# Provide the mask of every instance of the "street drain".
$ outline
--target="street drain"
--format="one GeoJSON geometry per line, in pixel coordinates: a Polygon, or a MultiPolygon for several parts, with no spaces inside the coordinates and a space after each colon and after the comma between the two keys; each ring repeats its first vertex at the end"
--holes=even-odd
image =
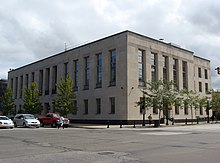
{"type": "Polygon", "coordinates": [[[100,152],[97,154],[104,155],[111,155],[115,153],[111,152],[100,152]]]}

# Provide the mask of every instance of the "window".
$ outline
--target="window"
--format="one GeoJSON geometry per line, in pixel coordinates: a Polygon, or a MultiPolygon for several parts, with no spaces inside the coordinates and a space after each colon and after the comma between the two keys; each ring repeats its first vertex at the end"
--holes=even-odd
{"type": "Polygon", "coordinates": [[[10,87],[13,92],[13,78],[11,78],[10,87]]]}
{"type": "Polygon", "coordinates": [[[97,59],[97,79],[96,88],[101,88],[102,84],[102,54],[100,53],[96,55],[97,59]]]}
{"type": "Polygon", "coordinates": [[[199,82],[199,92],[202,92],[202,82],[199,82]]]}
{"type": "Polygon", "coordinates": [[[144,51],[139,49],[138,50],[138,74],[139,84],[140,86],[144,86],[145,82],[144,77],[144,51]]]}
{"type": "Polygon", "coordinates": [[[115,114],[115,97],[111,97],[110,100],[110,114],[115,114]]]}
{"type": "Polygon", "coordinates": [[[56,91],[57,87],[56,89],[57,79],[57,66],[53,66],[52,73],[52,94],[56,94],[57,90],[56,91]]]}
{"type": "Polygon", "coordinates": [[[97,114],[101,114],[101,100],[102,99],[98,98],[97,97],[96,102],[97,114]]]}
{"type": "Polygon", "coordinates": [[[65,80],[68,76],[68,62],[64,63],[64,74],[65,80]]]}
{"type": "Polygon", "coordinates": [[[175,114],[178,115],[179,115],[179,106],[177,105],[175,105],[175,114]]]}
{"type": "Polygon", "coordinates": [[[78,89],[78,60],[74,60],[74,90],[77,91],[78,89]]]}
{"type": "Polygon", "coordinates": [[[89,70],[90,72],[89,58],[90,57],[86,57],[84,58],[85,64],[85,83],[84,87],[85,91],[87,89],[89,89],[89,84],[90,74],[89,70]]]}
{"type": "Polygon", "coordinates": [[[187,62],[183,61],[182,64],[182,68],[183,82],[183,89],[188,89],[187,78],[187,70],[188,72],[187,67],[187,62]]]}
{"type": "Polygon", "coordinates": [[[111,50],[110,53],[110,86],[116,86],[116,50],[111,50]]]}
{"type": "Polygon", "coordinates": [[[208,83],[205,83],[205,89],[206,93],[210,91],[209,90],[208,83]]]}
{"type": "Polygon", "coordinates": [[[42,95],[43,87],[43,70],[40,70],[39,73],[39,86],[38,84],[39,95],[42,95]]]}
{"type": "Polygon", "coordinates": [[[202,77],[201,72],[201,68],[199,66],[198,71],[198,77],[201,78],[202,77]]]}
{"type": "Polygon", "coordinates": [[[15,84],[15,98],[18,98],[18,77],[16,77],[15,84]]]}
{"type": "Polygon", "coordinates": [[[31,74],[31,82],[34,82],[35,80],[35,73],[33,71],[31,74]]]}
{"type": "Polygon", "coordinates": [[[163,79],[164,81],[168,81],[168,57],[167,56],[163,56],[163,61],[162,59],[163,65],[163,79]]]}
{"type": "Polygon", "coordinates": [[[174,58],[173,61],[173,75],[174,89],[178,90],[178,60],[174,58]]]}
{"type": "Polygon", "coordinates": [[[86,98],[84,101],[84,114],[88,114],[88,100],[86,98]]]}
{"type": "Polygon", "coordinates": [[[26,88],[28,88],[28,87],[29,81],[28,83],[29,79],[29,74],[26,74],[25,81],[26,88]]]}
{"type": "Polygon", "coordinates": [[[73,107],[75,111],[73,113],[75,116],[77,113],[77,100],[74,100],[73,103],[73,107]]]}
{"type": "Polygon", "coordinates": [[[50,76],[50,68],[47,68],[46,70],[45,83],[45,95],[48,95],[49,94],[49,90],[50,76]]]}
{"type": "Polygon", "coordinates": [[[208,72],[206,68],[204,71],[205,75],[205,79],[208,79],[208,72]]]}
{"type": "Polygon", "coordinates": [[[152,82],[156,82],[157,78],[156,79],[157,69],[157,64],[156,60],[157,54],[155,53],[151,53],[151,74],[152,82]]]}
{"type": "Polygon", "coordinates": [[[184,114],[187,115],[188,115],[188,104],[186,102],[184,105],[184,114]]]}
{"type": "Polygon", "coordinates": [[[20,94],[19,92],[19,97],[22,98],[23,84],[23,76],[20,76],[20,92],[19,90],[20,94]]]}

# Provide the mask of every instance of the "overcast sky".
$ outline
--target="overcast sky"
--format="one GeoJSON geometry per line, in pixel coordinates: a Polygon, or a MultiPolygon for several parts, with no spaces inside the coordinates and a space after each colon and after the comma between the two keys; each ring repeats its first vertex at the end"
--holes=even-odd
{"type": "Polygon", "coordinates": [[[0,10],[0,78],[7,79],[7,73],[10,68],[14,69],[27,64],[60,52],[64,50],[64,44],[66,43],[67,47],[71,47],[88,42],[113,34],[126,30],[129,30],[157,39],[163,38],[165,42],[171,42],[179,45],[182,47],[192,51],[198,56],[211,60],[212,86],[216,89],[220,89],[220,76],[216,75],[215,67],[220,66],[220,1],[218,0],[8,0],[6,1],[1,1],[0,10]]]}

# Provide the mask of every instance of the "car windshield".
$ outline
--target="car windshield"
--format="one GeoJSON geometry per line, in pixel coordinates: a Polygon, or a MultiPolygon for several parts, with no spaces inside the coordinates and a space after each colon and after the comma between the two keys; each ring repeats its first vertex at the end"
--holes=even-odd
{"type": "Polygon", "coordinates": [[[24,115],[24,119],[35,119],[34,115],[24,115]]]}
{"type": "Polygon", "coordinates": [[[5,117],[0,117],[0,120],[9,120],[9,118],[5,117]]]}

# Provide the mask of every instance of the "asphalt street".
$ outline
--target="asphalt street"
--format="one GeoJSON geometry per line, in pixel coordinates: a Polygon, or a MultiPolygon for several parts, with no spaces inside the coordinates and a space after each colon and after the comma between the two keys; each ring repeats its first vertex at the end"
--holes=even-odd
{"type": "Polygon", "coordinates": [[[111,128],[95,129],[73,128],[60,129],[52,128],[26,128],[4,129],[0,129],[0,162],[5,163],[59,163],[110,163],[166,163],[220,163],[220,124],[207,124],[205,125],[177,126],[173,127],[147,128],[111,128]]]}

